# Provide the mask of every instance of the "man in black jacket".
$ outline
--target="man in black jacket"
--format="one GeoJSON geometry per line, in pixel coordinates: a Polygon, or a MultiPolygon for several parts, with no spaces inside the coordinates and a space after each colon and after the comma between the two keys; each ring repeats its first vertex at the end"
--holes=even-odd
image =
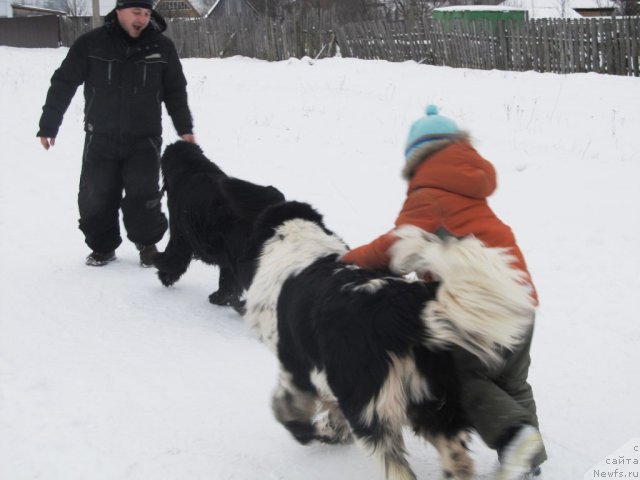
{"type": "Polygon", "coordinates": [[[115,250],[120,244],[119,211],[121,208],[127,236],[139,249],[141,266],[151,266],[156,250],[155,244],[161,240],[167,228],[167,220],[161,209],[161,194],[159,190],[159,164],[162,139],[162,101],[166,107],[178,134],[183,140],[194,142],[192,119],[187,101],[186,82],[174,43],[161,33],[167,28],[164,19],[152,9],[152,0],[118,0],[115,9],[106,16],[104,25],[81,36],[71,47],[65,59],[53,75],[41,118],[37,135],[46,150],[53,146],[64,115],[79,85],[84,83],[85,140],[78,198],[80,216],[79,225],[92,252],[86,259],[86,265],[101,266],[115,259],[115,250]]]}

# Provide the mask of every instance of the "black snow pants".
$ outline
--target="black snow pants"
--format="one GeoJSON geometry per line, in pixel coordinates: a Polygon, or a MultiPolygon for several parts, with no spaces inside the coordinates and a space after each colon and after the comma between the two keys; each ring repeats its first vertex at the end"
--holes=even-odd
{"type": "Polygon", "coordinates": [[[79,226],[85,237],[86,244],[94,251],[107,252],[114,250],[121,244],[119,210],[122,209],[123,221],[129,240],[137,244],[146,245],[154,244],[161,240],[167,229],[167,220],[161,209],[161,195],[159,188],[161,137],[146,137],[126,138],[116,135],[104,135],[87,133],[85,140],[78,199],[80,217],[79,226]]]}

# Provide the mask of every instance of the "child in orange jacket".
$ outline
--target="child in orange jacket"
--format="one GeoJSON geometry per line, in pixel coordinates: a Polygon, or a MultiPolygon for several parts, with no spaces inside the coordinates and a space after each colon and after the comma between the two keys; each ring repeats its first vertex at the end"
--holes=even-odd
{"type": "MultiPolygon", "coordinates": [[[[467,134],[459,130],[454,121],[438,114],[437,106],[429,105],[425,115],[411,126],[405,152],[406,162],[402,173],[408,184],[407,196],[395,223],[396,227],[403,225],[413,225],[439,236],[465,237],[472,234],[488,247],[508,248],[516,260],[514,267],[524,271],[532,289],[532,295],[537,303],[537,296],[522,253],[509,226],[503,223],[488,205],[487,198],[496,190],[496,175],[494,167],[473,148],[467,134]]],[[[452,352],[461,376],[462,405],[479,434],[488,446],[498,451],[501,466],[498,480],[510,480],[536,478],[540,472],[539,465],[547,458],[538,427],[538,422],[532,389],[527,381],[530,358],[529,351],[533,332],[530,333],[519,349],[509,353],[503,366],[498,369],[490,369],[468,353],[456,350],[452,352]]],[[[347,252],[341,260],[369,269],[387,268],[390,260],[389,249],[398,238],[391,230],[367,244],[347,252]]]]}

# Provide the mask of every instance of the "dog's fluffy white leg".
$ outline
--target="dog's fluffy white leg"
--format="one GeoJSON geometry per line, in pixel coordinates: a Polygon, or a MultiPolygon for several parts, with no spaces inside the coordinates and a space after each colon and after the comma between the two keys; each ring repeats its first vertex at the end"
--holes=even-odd
{"type": "Polygon", "coordinates": [[[351,443],[353,439],[350,426],[339,406],[338,401],[328,384],[326,374],[322,371],[314,370],[311,375],[311,380],[318,393],[318,412],[313,421],[319,437],[323,441],[329,443],[351,443]]]}
{"type": "Polygon", "coordinates": [[[425,380],[418,374],[413,356],[400,357],[389,353],[390,367],[385,382],[360,414],[359,422],[361,427],[370,431],[369,435],[358,440],[364,447],[369,449],[385,471],[387,480],[414,480],[415,476],[411,469],[407,460],[405,446],[402,434],[402,427],[409,423],[407,415],[407,403],[412,400],[418,403],[429,397],[429,389],[425,380]]]}
{"type": "Polygon", "coordinates": [[[465,432],[461,432],[454,437],[448,438],[443,435],[428,435],[427,440],[436,448],[440,455],[442,467],[442,478],[453,480],[471,480],[474,476],[474,470],[473,461],[468,454],[466,444],[468,441],[468,434],[465,432]]]}
{"type": "Polygon", "coordinates": [[[316,395],[310,392],[302,391],[295,386],[292,381],[291,374],[284,370],[281,370],[278,386],[275,391],[272,398],[272,408],[275,418],[293,435],[296,440],[302,444],[307,444],[317,439],[316,429],[313,423],[313,418],[317,411],[318,400],[316,395]]]}
{"type": "Polygon", "coordinates": [[[363,449],[371,454],[384,472],[386,480],[416,480],[416,476],[411,469],[406,458],[406,451],[401,429],[397,431],[392,431],[386,430],[374,440],[370,437],[366,439],[361,438],[357,441],[363,449]]]}
{"type": "Polygon", "coordinates": [[[433,346],[458,345],[489,364],[499,362],[501,358],[495,347],[502,347],[512,350],[517,347],[532,326],[535,308],[525,273],[512,266],[513,256],[505,249],[487,247],[474,237],[441,239],[414,226],[401,226],[395,232],[400,239],[391,247],[391,267],[396,273],[405,274],[415,272],[422,277],[428,273],[441,283],[435,301],[428,302],[423,312],[423,318],[432,336],[426,343],[433,346]]]}

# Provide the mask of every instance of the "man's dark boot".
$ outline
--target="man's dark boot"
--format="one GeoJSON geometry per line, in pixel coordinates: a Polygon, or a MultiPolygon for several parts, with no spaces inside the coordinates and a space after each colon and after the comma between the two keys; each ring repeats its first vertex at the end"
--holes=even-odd
{"type": "Polygon", "coordinates": [[[136,244],[136,248],[138,249],[139,253],[140,261],[140,265],[145,268],[153,266],[153,261],[155,257],[158,253],[158,251],[155,245],[146,245],[136,244]]]}
{"type": "Polygon", "coordinates": [[[107,264],[116,259],[115,250],[107,252],[101,252],[93,251],[86,257],[85,264],[89,266],[103,266],[107,264]]]}

